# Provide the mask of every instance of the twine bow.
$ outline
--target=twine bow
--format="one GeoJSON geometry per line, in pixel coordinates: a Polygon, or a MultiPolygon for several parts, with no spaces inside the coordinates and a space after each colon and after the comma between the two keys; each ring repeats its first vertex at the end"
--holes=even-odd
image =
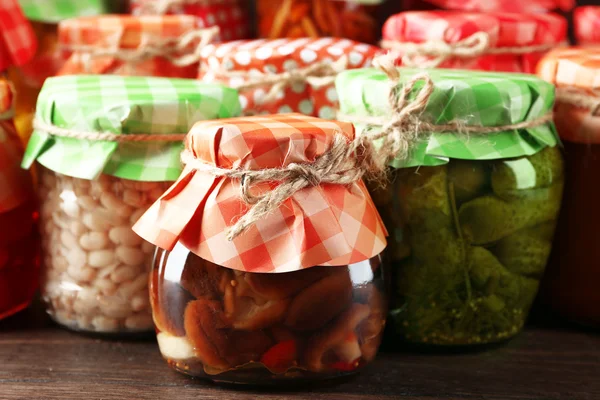
{"type": "Polygon", "coordinates": [[[219,33],[219,27],[214,27],[206,29],[198,29],[190,31],[176,38],[163,38],[156,36],[146,35],[142,35],[139,46],[135,49],[123,49],[118,47],[118,45],[113,48],[103,48],[92,45],[77,45],[63,46],[66,50],[74,52],[83,53],[93,58],[102,57],[113,57],[129,63],[135,63],[144,61],[154,57],[163,57],[167,59],[176,66],[182,67],[191,65],[199,61],[201,57],[200,53],[203,47],[212,41],[219,33]]]}
{"type": "Polygon", "coordinates": [[[385,175],[387,162],[392,158],[407,159],[415,142],[433,132],[473,133],[484,135],[545,124],[553,118],[551,113],[536,119],[519,123],[492,127],[476,126],[468,126],[458,121],[453,121],[448,124],[438,125],[422,120],[421,115],[434,91],[434,84],[427,73],[420,73],[401,86],[399,70],[393,65],[397,55],[389,54],[375,59],[374,64],[388,75],[392,87],[389,97],[391,112],[385,119],[376,117],[356,117],[339,114],[343,121],[371,124],[382,128],[375,133],[366,133],[358,135],[350,142],[341,134],[336,135],[330,148],[311,163],[298,164],[294,163],[284,167],[261,170],[233,169],[220,168],[197,159],[186,149],[182,154],[182,162],[191,168],[214,176],[240,180],[241,198],[251,207],[226,233],[228,239],[233,240],[249,227],[279,207],[296,192],[304,188],[327,183],[345,185],[355,183],[365,176],[369,178],[380,178],[385,175]],[[251,191],[259,183],[279,182],[275,188],[256,194],[251,191]],[[413,101],[408,97],[416,89],[420,81],[422,84],[413,101]],[[384,141],[376,147],[371,143],[380,139],[384,141]]]}
{"type": "Polygon", "coordinates": [[[276,100],[277,98],[284,89],[294,84],[307,82],[314,87],[321,87],[333,83],[337,74],[346,69],[348,62],[347,56],[343,56],[334,62],[323,61],[312,64],[305,68],[292,70],[281,73],[271,74],[265,73],[259,76],[252,77],[249,72],[243,71],[237,71],[221,72],[222,66],[218,65],[211,66],[218,71],[218,75],[228,78],[241,78],[239,83],[232,83],[230,86],[238,90],[247,90],[267,86],[271,86],[268,92],[261,98],[257,101],[257,105],[261,105],[268,104],[276,100]]]}
{"type": "Polygon", "coordinates": [[[547,51],[557,46],[554,44],[549,44],[522,46],[502,47],[492,47],[490,35],[486,32],[476,32],[470,36],[454,43],[448,43],[442,40],[432,40],[421,43],[405,42],[401,42],[393,40],[382,40],[381,47],[385,49],[389,49],[400,53],[403,66],[415,67],[418,66],[422,67],[433,68],[437,67],[450,58],[458,58],[465,59],[472,58],[488,54],[525,54],[533,52],[538,52],[547,51]],[[430,59],[426,61],[419,60],[419,57],[427,57],[430,59]]]}

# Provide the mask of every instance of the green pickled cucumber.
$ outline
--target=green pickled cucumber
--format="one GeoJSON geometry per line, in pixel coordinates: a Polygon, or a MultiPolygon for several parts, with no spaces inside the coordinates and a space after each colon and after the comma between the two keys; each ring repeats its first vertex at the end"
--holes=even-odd
{"type": "Polygon", "coordinates": [[[435,209],[447,215],[451,213],[447,181],[447,166],[442,166],[413,168],[398,171],[397,180],[398,196],[403,213],[410,219],[410,215],[414,210],[427,209],[435,209]]]}
{"type": "Polygon", "coordinates": [[[479,161],[451,160],[448,166],[448,182],[453,185],[455,198],[458,205],[482,195],[489,186],[489,175],[484,164],[479,161]]]}
{"type": "Polygon", "coordinates": [[[560,206],[562,195],[563,186],[561,181],[546,188],[529,190],[529,195],[518,200],[506,201],[491,195],[483,196],[461,205],[459,212],[459,222],[465,238],[472,244],[480,245],[493,243],[524,228],[530,227],[544,222],[556,219],[560,206]]]}
{"type": "Polygon", "coordinates": [[[549,147],[532,156],[515,159],[499,161],[494,167],[491,177],[491,183],[493,191],[497,196],[507,200],[520,199],[524,196],[528,197],[531,189],[538,189],[547,187],[564,180],[564,172],[563,159],[559,149],[549,147]]]}
{"type": "Polygon", "coordinates": [[[499,241],[491,250],[498,259],[508,270],[517,274],[534,278],[540,278],[544,272],[552,246],[552,235],[557,221],[549,221],[542,224],[529,228],[521,230],[499,241]]]}

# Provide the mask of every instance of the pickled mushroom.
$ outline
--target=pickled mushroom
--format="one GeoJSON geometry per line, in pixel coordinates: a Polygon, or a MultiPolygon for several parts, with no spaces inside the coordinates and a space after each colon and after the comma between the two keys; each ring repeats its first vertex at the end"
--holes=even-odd
{"type": "Polygon", "coordinates": [[[351,304],[353,287],[349,272],[346,268],[337,268],[337,272],[326,277],[318,281],[301,292],[292,300],[284,321],[284,325],[296,331],[308,331],[318,329],[334,318],[338,315],[351,304]]]}
{"type": "Polygon", "coordinates": [[[264,273],[257,273],[245,274],[244,280],[253,291],[266,299],[275,300],[283,299],[294,295],[315,282],[332,273],[336,267],[324,266],[326,267],[315,267],[287,273],[272,274],[264,273]]]}
{"type": "MultiPolygon", "coordinates": [[[[190,301],[194,300],[193,296],[178,284],[164,280],[161,284],[164,288],[160,292],[150,291],[150,298],[153,309],[153,317],[156,327],[161,331],[170,333],[176,336],[185,336],[184,319],[182,313],[174,312],[174,310],[183,310],[190,301]]],[[[155,287],[158,285],[159,271],[155,270],[151,276],[151,285],[155,287]]]]}
{"type": "MultiPolygon", "coordinates": [[[[330,323],[325,331],[317,333],[309,339],[305,357],[305,362],[308,368],[313,371],[321,371],[328,368],[327,357],[334,353],[335,357],[338,357],[350,354],[356,355],[351,352],[343,353],[346,349],[340,346],[350,335],[355,332],[357,326],[369,316],[369,307],[365,305],[355,303],[330,323]],[[333,349],[337,347],[337,352],[333,349]]],[[[360,357],[359,353],[356,358],[360,357]]]]}
{"type": "Polygon", "coordinates": [[[492,243],[516,232],[521,229],[534,226],[543,222],[555,219],[560,207],[563,185],[559,182],[547,188],[531,190],[529,197],[511,201],[506,201],[491,195],[480,197],[464,204],[460,207],[459,214],[460,225],[467,240],[476,245],[482,245],[492,243]]]}
{"type": "Polygon", "coordinates": [[[546,188],[557,182],[562,182],[564,178],[564,169],[562,156],[558,148],[547,148],[529,157],[526,157],[501,161],[496,164],[491,175],[491,181],[493,190],[496,195],[506,200],[510,200],[519,199],[529,195],[529,189],[535,189],[546,188]]]}
{"type": "Polygon", "coordinates": [[[182,272],[181,281],[181,285],[190,293],[197,298],[203,297],[204,298],[216,299],[222,296],[223,291],[220,287],[223,279],[229,282],[230,271],[217,265],[198,257],[189,257],[190,259],[182,272]]]}

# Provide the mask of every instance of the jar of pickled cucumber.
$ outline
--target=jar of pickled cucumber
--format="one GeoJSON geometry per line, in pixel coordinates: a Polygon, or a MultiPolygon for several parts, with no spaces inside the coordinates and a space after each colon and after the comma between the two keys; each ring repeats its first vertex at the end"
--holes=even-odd
{"type": "Polygon", "coordinates": [[[564,48],[548,54],[540,64],[538,75],[558,86],[555,112],[555,122],[564,146],[566,177],[565,193],[552,254],[545,279],[542,283],[541,300],[567,319],[589,326],[600,327],[600,311],[597,306],[600,300],[597,283],[600,278],[600,269],[595,261],[600,254],[595,228],[600,221],[597,205],[600,200],[600,190],[595,183],[596,172],[600,166],[600,119],[597,106],[600,99],[595,91],[600,63],[594,50],[582,48],[564,48]]]}
{"type": "MultiPolygon", "coordinates": [[[[236,236],[230,236],[232,230],[253,211],[243,199],[240,180],[216,174],[212,168],[254,171],[312,164],[327,152],[336,134],[342,134],[346,141],[354,136],[353,125],[296,114],[281,114],[198,123],[190,130],[182,158],[187,165],[182,175],[169,191],[146,212],[133,228],[137,233],[158,246],[151,282],[151,300],[160,351],[171,367],[183,373],[219,382],[267,385],[332,378],[355,373],[374,360],[379,346],[387,314],[386,270],[381,257],[386,244],[384,228],[362,180],[346,185],[313,183],[296,192],[236,236]],[[295,139],[302,129],[302,140],[295,139]]],[[[270,185],[252,185],[251,191],[274,190],[287,183],[270,181],[270,185]]]]}
{"type": "MultiPolygon", "coordinates": [[[[10,68],[10,79],[15,85],[17,93],[15,123],[22,140],[26,144],[32,132],[32,122],[38,94],[46,78],[57,74],[65,59],[59,48],[57,31],[58,23],[62,20],[77,17],[83,15],[95,15],[108,12],[107,0],[78,0],[56,1],[18,0],[24,14],[31,22],[38,45],[33,59],[18,68],[10,68]]],[[[13,0],[3,0],[9,2],[13,0]]]]}
{"type": "MultiPolygon", "coordinates": [[[[553,85],[529,75],[440,70],[423,70],[408,99],[422,95],[422,91],[431,88],[427,101],[401,134],[417,128],[418,139],[413,142],[407,156],[390,159],[390,183],[384,187],[372,185],[372,196],[391,235],[390,246],[393,259],[391,309],[394,331],[404,340],[416,344],[455,346],[501,342],[516,335],[522,329],[539,286],[550,251],[563,190],[563,163],[551,117],[554,94],[553,85]]],[[[386,74],[376,69],[346,71],[338,76],[336,84],[340,99],[341,113],[338,118],[356,122],[366,135],[376,132],[396,117],[389,103],[390,82],[386,74]]],[[[394,88],[400,97],[405,84],[422,71],[401,68],[399,82],[394,88]]]]}
{"type": "Polygon", "coordinates": [[[35,129],[22,164],[26,169],[36,162],[40,168],[39,191],[41,206],[40,219],[43,253],[43,264],[41,292],[49,314],[58,323],[74,330],[110,334],[136,334],[153,331],[147,285],[154,247],[133,233],[131,227],[137,219],[169,186],[181,172],[179,157],[184,134],[193,123],[203,118],[217,118],[238,115],[240,107],[236,91],[216,85],[203,84],[193,80],[172,80],[163,78],[78,75],[48,78],[41,92],[34,122],[35,129]]]}
{"type": "Polygon", "coordinates": [[[36,204],[31,177],[27,171],[21,169],[19,164],[23,153],[22,147],[12,121],[12,117],[14,113],[13,102],[14,95],[12,86],[3,78],[0,82],[0,319],[7,317],[27,307],[31,302],[38,287],[39,253],[39,239],[35,227],[37,216],[36,204]]]}

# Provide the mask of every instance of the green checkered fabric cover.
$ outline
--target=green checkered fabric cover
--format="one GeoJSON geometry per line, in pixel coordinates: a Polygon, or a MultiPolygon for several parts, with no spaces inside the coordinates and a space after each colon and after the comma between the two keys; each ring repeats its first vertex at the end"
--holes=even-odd
{"type": "MultiPolygon", "coordinates": [[[[554,86],[532,75],[437,69],[426,70],[436,87],[420,119],[435,124],[447,124],[454,120],[470,126],[496,126],[513,124],[542,117],[551,111],[554,103],[554,86]]],[[[449,158],[476,160],[509,158],[534,154],[548,146],[556,146],[559,142],[553,122],[549,122],[540,126],[483,136],[448,133],[433,133],[426,139],[416,145],[409,160],[393,160],[390,165],[397,168],[422,165],[429,166],[445,164],[449,158]]],[[[386,75],[378,69],[361,69],[344,71],[337,77],[336,86],[339,96],[341,113],[358,117],[365,116],[379,116],[384,117],[390,113],[388,98],[390,84],[386,75]]],[[[416,74],[425,70],[401,68],[401,81],[405,82],[416,74]]],[[[422,87],[421,81],[411,95],[422,87]]],[[[360,130],[367,126],[356,126],[360,130]]]]}
{"type": "Polygon", "coordinates": [[[89,16],[103,14],[110,12],[107,3],[111,0],[18,0],[26,17],[31,20],[53,23],[57,23],[65,19],[83,16],[89,16]]]}
{"type": "MultiPolygon", "coordinates": [[[[202,83],[196,80],[100,75],[90,76],[78,75],[55,77],[46,80],[38,99],[36,117],[45,123],[68,129],[87,131],[110,132],[116,134],[186,134],[196,121],[234,117],[239,115],[240,107],[237,91],[220,85],[202,83]]],[[[95,179],[102,173],[122,178],[140,181],[175,181],[181,172],[180,153],[183,147],[182,142],[122,142],[94,141],[52,136],[45,132],[34,130],[22,163],[23,167],[29,168],[36,160],[45,167],[62,174],[83,179],[95,179]]]]}

